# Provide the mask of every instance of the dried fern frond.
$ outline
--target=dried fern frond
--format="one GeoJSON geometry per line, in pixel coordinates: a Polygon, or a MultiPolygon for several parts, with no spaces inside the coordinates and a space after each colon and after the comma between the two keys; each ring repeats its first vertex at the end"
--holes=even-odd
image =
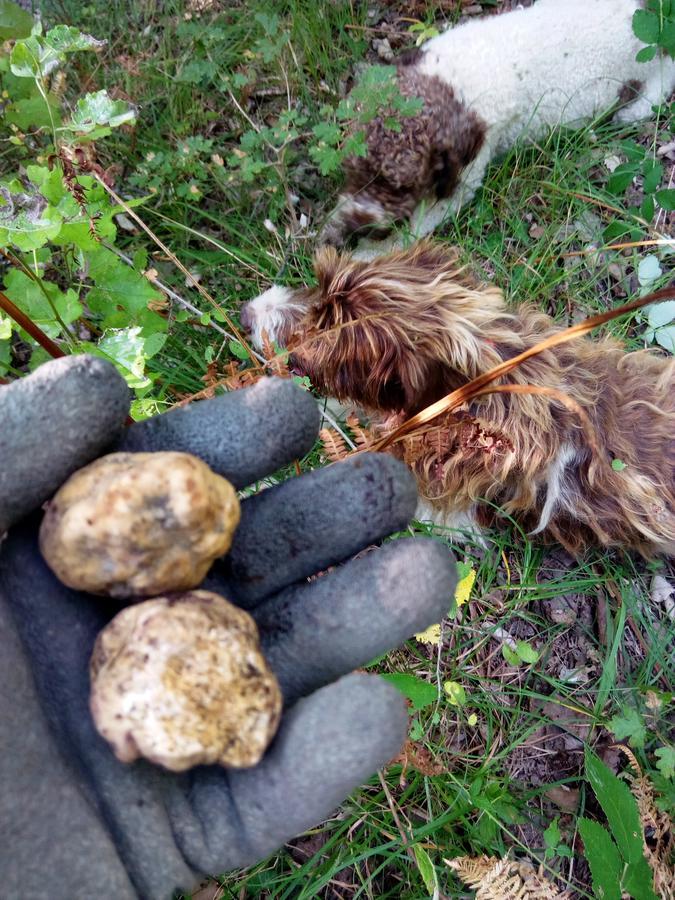
{"type": "Polygon", "coordinates": [[[376,436],[375,432],[362,425],[355,413],[351,413],[346,417],[345,422],[351,432],[354,442],[359,449],[366,450],[376,440],[376,436]]]}
{"type": "Polygon", "coordinates": [[[526,862],[482,856],[476,858],[466,856],[444,861],[466,885],[476,890],[476,900],[571,900],[571,894],[566,891],[560,891],[555,884],[543,877],[533,866],[526,862]]]}
{"type": "Polygon", "coordinates": [[[338,462],[347,458],[351,451],[343,437],[333,428],[325,427],[319,433],[319,440],[328,459],[332,462],[338,462]]]}
{"type": "Polygon", "coordinates": [[[652,784],[644,774],[634,754],[626,745],[618,745],[627,758],[633,771],[625,776],[637,804],[643,831],[643,852],[654,875],[654,889],[658,896],[667,900],[675,900],[675,824],[667,812],[659,810],[656,806],[652,784]]]}

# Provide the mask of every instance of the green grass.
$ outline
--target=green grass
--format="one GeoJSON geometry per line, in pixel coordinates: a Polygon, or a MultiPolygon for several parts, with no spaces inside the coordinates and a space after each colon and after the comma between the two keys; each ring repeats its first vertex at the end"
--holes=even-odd
{"type": "MultiPolygon", "coordinates": [[[[514,528],[503,528],[487,547],[456,546],[458,557],[477,571],[471,601],[444,623],[440,647],[410,641],[376,665],[378,671],[411,673],[439,687],[436,701],[411,716],[411,734],[445,772],[434,776],[393,765],[385,771],[386,792],[377,776],[350,797],[336,814],[298,842],[249,870],[222,875],[222,896],[235,898],[421,898],[429,894],[403,843],[420,842],[435,864],[442,897],[466,897],[467,893],[443,865],[443,859],[462,854],[503,856],[508,850],[543,859],[543,830],[558,816],[565,844],[573,846],[577,818],[550,799],[552,784],[579,791],[580,809],[584,805],[583,746],[575,737],[607,743],[611,717],[637,717],[649,730],[640,758],[660,789],[674,790],[654,768],[653,750],[667,742],[666,709],[673,687],[672,643],[648,594],[652,571],[630,557],[597,553],[552,573],[549,554],[514,528]],[[515,666],[505,661],[497,627],[537,649],[537,662],[515,666]],[[579,597],[577,624],[554,623],[546,613],[547,605],[564,594],[579,597]],[[452,706],[442,688],[447,679],[464,685],[466,703],[452,706]],[[567,730],[551,751],[540,731],[553,719],[567,730]]],[[[319,177],[302,136],[279,155],[267,152],[264,172],[248,183],[227,165],[243,134],[271,123],[289,107],[319,122],[322,104],[336,101],[340,86],[366,52],[367,4],[294,0],[274,3],[281,33],[289,32],[289,41],[273,53],[259,13],[270,15],[269,2],[257,0],[198,18],[183,2],[114,3],[50,0],[42,6],[48,24],[72,23],[110,42],[104,52],[69,69],[67,96],[105,86],[139,105],[138,127],[100,142],[100,163],[119,166],[117,188],[125,197],[147,197],[139,213],[235,319],[241,304],[275,280],[301,284],[311,277],[312,236],[337,194],[339,179],[319,177]],[[253,86],[248,96],[222,80],[246,68],[253,86]],[[311,220],[306,230],[297,225],[304,210],[311,220]]],[[[466,261],[498,283],[512,300],[534,302],[566,324],[637,295],[636,267],[651,247],[597,251],[608,243],[649,239],[667,231],[667,224],[644,221],[636,198],[609,189],[607,160],[638,143],[649,160],[669,137],[666,110],[658,120],[625,129],[601,123],[579,131],[556,132],[535,146],[521,146],[491,167],[479,197],[437,238],[460,246],[466,261]]],[[[169,340],[151,365],[156,379],[147,412],[164,410],[179,398],[201,391],[209,362],[226,363],[231,357],[224,337],[207,325],[177,319],[173,310],[169,340]]],[[[206,313],[207,305],[142,235],[123,233],[117,243],[129,256],[144,246],[162,281],[206,313]]],[[[581,897],[589,896],[587,869],[578,861],[552,855],[546,863],[581,897]]],[[[638,314],[607,325],[631,347],[644,346],[644,322],[638,314]]],[[[319,446],[301,464],[305,470],[323,464],[319,446]]],[[[435,531],[436,539],[450,542],[453,536],[435,531]]]]}

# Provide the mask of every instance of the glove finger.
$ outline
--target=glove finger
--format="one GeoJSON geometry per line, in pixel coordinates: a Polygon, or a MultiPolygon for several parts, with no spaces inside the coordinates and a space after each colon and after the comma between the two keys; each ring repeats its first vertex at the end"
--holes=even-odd
{"type": "Polygon", "coordinates": [[[457,577],[454,558],[445,545],[430,538],[410,538],[392,542],[309,583],[291,587],[262,604],[253,613],[260,630],[263,650],[278,679],[287,705],[397,646],[417,632],[440,620],[451,609],[457,577]]]}
{"type": "Polygon", "coordinates": [[[353,674],[301,701],[285,715],[277,737],[260,765],[250,770],[224,772],[212,769],[196,773],[189,797],[195,824],[188,841],[184,832],[179,838],[183,852],[194,869],[218,872],[249,865],[271,853],[286,841],[326,818],[352,790],[398,753],[407,732],[407,714],[402,696],[390,685],[375,676],[353,674]]]}
{"type": "Polygon", "coordinates": [[[82,355],[57,359],[43,365],[30,375],[0,389],[0,533],[48,499],[69,475],[99,455],[119,434],[129,409],[129,391],[124,380],[110,363],[94,357],[82,355]]]}
{"type": "Polygon", "coordinates": [[[215,471],[227,478],[239,489],[267,475],[309,451],[317,437],[320,418],[318,405],[312,396],[289,380],[265,377],[251,387],[185,406],[132,425],[117,446],[116,450],[130,452],[149,452],[169,450],[187,452],[199,457],[215,471]]]}
{"type": "Polygon", "coordinates": [[[406,526],[414,515],[417,497],[414,481],[408,470],[401,462],[386,454],[366,454],[347,461],[317,470],[298,479],[292,479],[248,499],[242,504],[242,519],[229,554],[215,566],[205,586],[219,591],[242,607],[250,609],[264,598],[295,582],[314,574],[353,555],[367,546],[406,526]]]}

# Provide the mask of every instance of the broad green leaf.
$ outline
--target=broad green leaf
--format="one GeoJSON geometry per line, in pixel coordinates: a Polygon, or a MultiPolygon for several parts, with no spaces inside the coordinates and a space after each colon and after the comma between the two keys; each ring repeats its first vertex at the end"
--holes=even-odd
{"type": "Polygon", "coordinates": [[[547,848],[556,849],[561,840],[561,834],[558,822],[560,821],[556,817],[551,823],[547,829],[543,833],[544,840],[547,848]]]}
{"type": "Polygon", "coordinates": [[[19,269],[10,269],[5,276],[5,294],[49,336],[53,338],[58,337],[63,332],[58,316],[67,326],[82,315],[82,307],[74,290],[70,289],[63,293],[53,282],[41,282],[41,286],[19,269]]]}
{"type": "Polygon", "coordinates": [[[234,340],[229,340],[228,347],[233,356],[239,359],[244,360],[249,360],[249,355],[245,347],[238,341],[234,340]]]}
{"type": "Polygon", "coordinates": [[[664,746],[655,750],[655,755],[658,759],[656,766],[665,778],[673,779],[675,776],[675,748],[671,746],[664,746]]]}
{"type": "Polygon", "coordinates": [[[94,283],[87,296],[87,304],[94,313],[103,316],[103,329],[119,329],[135,325],[142,326],[144,338],[156,332],[164,333],[167,329],[167,320],[148,308],[149,301],[160,301],[163,295],[154,288],[148,279],[123,262],[111,251],[103,247],[100,246],[86,253],[89,266],[88,276],[94,283]]]}
{"type": "Polygon", "coordinates": [[[662,269],[657,256],[651,254],[642,258],[638,267],[638,280],[641,287],[649,287],[662,275],[662,269]]]}
{"type": "Polygon", "coordinates": [[[537,662],[539,658],[538,652],[527,642],[520,640],[516,644],[516,652],[522,661],[528,664],[533,664],[537,662]]]}
{"type": "Polygon", "coordinates": [[[648,323],[654,330],[675,321],[675,300],[667,300],[649,306],[644,309],[648,315],[648,323]]]}
{"type": "Polygon", "coordinates": [[[675,324],[657,329],[654,333],[654,340],[662,347],[670,353],[675,354],[675,324]]]}
{"type": "Polygon", "coordinates": [[[643,857],[643,845],[642,830],[636,802],[627,785],[611,772],[607,766],[586,747],[585,756],[585,767],[586,775],[607,818],[612,835],[624,860],[629,863],[637,864],[643,857]]]}
{"type": "Polygon", "coordinates": [[[643,188],[646,193],[651,194],[657,189],[661,182],[663,175],[663,163],[649,159],[644,162],[642,169],[644,177],[643,188]]]}
{"type": "Polygon", "coordinates": [[[637,62],[643,63],[644,62],[648,62],[654,59],[659,49],[654,45],[644,47],[637,53],[635,58],[637,62]]]}
{"type": "Polygon", "coordinates": [[[505,660],[511,665],[516,667],[520,666],[522,661],[518,654],[505,644],[502,644],[502,654],[505,660]]]}
{"type": "Polygon", "coordinates": [[[419,844],[413,844],[413,850],[418,869],[424,883],[426,889],[430,896],[433,896],[437,888],[437,880],[434,866],[426,850],[419,844]]]}
{"type": "Polygon", "coordinates": [[[145,352],[145,341],[138,326],[117,330],[113,329],[106,332],[97,344],[98,354],[112,361],[131,387],[137,389],[149,386],[151,383],[145,374],[145,364],[147,356],[145,352]]]}
{"type": "Polygon", "coordinates": [[[94,50],[104,45],[105,41],[98,41],[89,35],[81,33],[77,28],[61,25],[51,30],[44,36],[34,34],[24,40],[17,41],[10,54],[10,65],[12,73],[19,77],[44,77],[57,68],[65,59],[67,53],[83,50],[94,50]]]}
{"type": "Polygon", "coordinates": [[[52,94],[47,95],[48,105],[40,94],[21,99],[9,104],[5,111],[5,121],[9,124],[15,124],[21,131],[26,131],[30,128],[49,128],[53,123],[58,127],[61,122],[60,104],[57,98],[52,94]]]}
{"type": "Polygon", "coordinates": [[[607,830],[597,823],[586,818],[580,818],[578,822],[579,831],[584,844],[584,852],[591,870],[594,895],[603,900],[621,900],[621,892],[620,879],[623,867],[617,847],[607,830]]]}
{"type": "Polygon", "coordinates": [[[629,864],[624,873],[622,880],[622,887],[635,900],[659,900],[653,889],[653,873],[647,861],[643,856],[640,860],[633,864],[629,864]]]}
{"type": "Polygon", "coordinates": [[[113,128],[134,120],[136,116],[135,108],[123,100],[113,100],[104,89],[94,93],[89,93],[79,99],[76,105],[72,118],[64,127],[81,134],[87,134],[91,132],[98,126],[105,126],[113,128]]]}
{"type": "Polygon", "coordinates": [[[30,35],[33,24],[33,16],[27,11],[23,9],[11,0],[0,0],[0,41],[12,40],[25,38],[30,35]]]}
{"type": "Polygon", "coordinates": [[[625,708],[623,714],[614,716],[609,721],[607,727],[614,735],[618,742],[627,738],[631,747],[643,747],[646,736],[646,729],[643,719],[635,708],[625,708]]]}
{"type": "Polygon", "coordinates": [[[48,205],[42,196],[36,190],[30,191],[19,182],[15,181],[8,184],[0,185],[0,246],[12,244],[22,251],[34,250],[41,247],[57,235],[61,227],[62,218],[58,211],[48,205]]]}
{"type": "Polygon", "coordinates": [[[612,193],[618,195],[624,193],[641,169],[635,162],[627,162],[619,165],[608,178],[607,189],[612,193]]]}
{"type": "Polygon", "coordinates": [[[664,189],[655,192],[655,197],[658,204],[666,211],[675,211],[675,189],[664,189]]]}
{"type": "Polygon", "coordinates": [[[635,35],[646,44],[653,44],[657,43],[660,33],[660,25],[659,16],[653,12],[646,10],[638,10],[634,13],[632,22],[635,35]]]}
{"type": "Polygon", "coordinates": [[[462,684],[458,682],[448,680],[443,683],[443,688],[451,705],[458,706],[464,706],[466,703],[466,691],[462,684]]]}
{"type": "Polygon", "coordinates": [[[392,684],[406,697],[411,701],[413,709],[418,710],[430,705],[436,701],[438,697],[438,691],[436,685],[427,682],[411,674],[403,673],[392,673],[379,676],[392,684]]]}

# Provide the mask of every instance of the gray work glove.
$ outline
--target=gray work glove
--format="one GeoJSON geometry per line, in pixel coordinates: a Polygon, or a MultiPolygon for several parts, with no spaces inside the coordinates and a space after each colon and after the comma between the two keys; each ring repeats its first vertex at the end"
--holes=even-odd
{"type": "Polygon", "coordinates": [[[453,559],[441,542],[419,538],[394,541],[355,560],[350,557],[406,525],[415,510],[416,490],[406,469],[389,455],[364,455],[269,488],[242,502],[242,518],[230,554],[215,564],[204,584],[251,611],[259,624],[264,651],[279,680],[287,707],[278,734],[260,765],[244,771],[205,766],[177,776],[143,761],[128,765],[118,762],[95,730],[88,709],[88,663],[96,634],[119,608],[118,602],[75,592],[59,584],[44,564],[37,548],[38,513],[27,517],[75,470],[108,449],[137,451],[178,450],[194,453],[241,489],[309,451],[316,437],[319,413],[312,397],[288,381],[267,378],[251,388],[194,404],[122,430],[129,403],[126,385],[109,364],[90,357],[73,357],[46,364],[30,377],[0,389],[0,532],[13,525],[0,550],[0,893],[8,900],[46,895],[50,900],[168,898],[175,889],[191,890],[203,873],[220,873],[255,862],[327,816],[351,790],[397,753],[407,733],[404,701],[392,687],[378,677],[348,673],[442,617],[449,607],[455,580],[453,559]],[[311,582],[308,577],[346,560],[344,564],[311,582]]]}

